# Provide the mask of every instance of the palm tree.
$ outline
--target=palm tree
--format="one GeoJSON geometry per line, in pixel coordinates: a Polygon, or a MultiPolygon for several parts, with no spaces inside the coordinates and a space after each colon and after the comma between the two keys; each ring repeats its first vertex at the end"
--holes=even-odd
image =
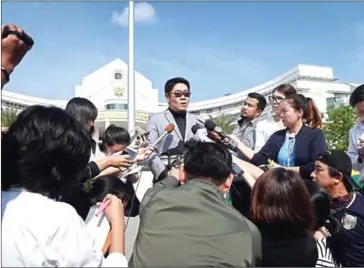
{"type": "Polygon", "coordinates": [[[231,134],[234,128],[234,123],[236,120],[236,116],[230,114],[224,113],[220,113],[219,115],[214,117],[210,115],[209,114],[209,118],[215,122],[217,126],[218,126],[222,129],[223,133],[230,134],[231,134]]]}
{"type": "Polygon", "coordinates": [[[18,114],[18,110],[15,108],[4,108],[6,109],[2,109],[1,114],[1,124],[3,128],[8,128],[13,124],[16,119],[18,114]]]}

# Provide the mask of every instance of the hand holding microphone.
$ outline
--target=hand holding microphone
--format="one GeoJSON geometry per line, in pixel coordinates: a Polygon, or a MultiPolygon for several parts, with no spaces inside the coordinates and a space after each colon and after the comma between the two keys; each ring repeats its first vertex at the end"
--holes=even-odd
{"type": "Polygon", "coordinates": [[[165,136],[173,131],[174,131],[175,127],[175,125],[171,123],[169,124],[165,127],[165,131],[164,132],[154,143],[147,147],[150,149],[154,149],[156,146],[165,136]]]}
{"type": "Polygon", "coordinates": [[[208,136],[210,137],[214,140],[224,144],[234,149],[236,148],[238,144],[227,135],[224,133],[223,132],[221,128],[217,126],[216,125],[213,121],[209,119],[210,120],[206,120],[205,124],[205,128],[208,130],[210,135],[208,136]]]}
{"type": "Polygon", "coordinates": [[[192,126],[191,130],[192,132],[198,140],[198,141],[205,142],[213,142],[213,140],[212,140],[208,137],[208,133],[207,129],[197,124],[193,126],[192,126]]]}

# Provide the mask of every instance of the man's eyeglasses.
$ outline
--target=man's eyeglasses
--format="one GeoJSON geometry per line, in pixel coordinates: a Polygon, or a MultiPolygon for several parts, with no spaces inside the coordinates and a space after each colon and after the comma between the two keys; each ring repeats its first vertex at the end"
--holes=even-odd
{"type": "Polygon", "coordinates": [[[285,99],[283,97],[275,96],[269,96],[269,101],[271,102],[280,103],[285,99]]]}
{"type": "Polygon", "coordinates": [[[182,91],[177,91],[169,94],[172,94],[176,97],[178,98],[183,96],[182,95],[186,97],[190,97],[191,96],[191,92],[190,91],[180,92],[182,91]]]}

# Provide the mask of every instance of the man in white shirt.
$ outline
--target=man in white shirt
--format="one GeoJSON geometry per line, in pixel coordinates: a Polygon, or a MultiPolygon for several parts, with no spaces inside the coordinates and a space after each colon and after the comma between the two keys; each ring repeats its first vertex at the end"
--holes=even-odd
{"type": "Polygon", "coordinates": [[[349,135],[349,141],[348,154],[351,158],[353,169],[360,172],[359,182],[364,182],[364,122],[364,84],[362,84],[353,91],[350,97],[350,105],[354,108],[356,113],[360,119],[350,130],[349,135]]]}

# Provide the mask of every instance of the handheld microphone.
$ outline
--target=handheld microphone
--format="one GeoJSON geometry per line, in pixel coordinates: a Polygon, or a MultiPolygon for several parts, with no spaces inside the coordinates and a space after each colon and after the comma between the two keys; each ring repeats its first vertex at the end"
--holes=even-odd
{"type": "Polygon", "coordinates": [[[165,127],[165,131],[164,132],[150,147],[150,148],[154,148],[165,136],[173,131],[174,131],[175,127],[175,125],[171,123],[169,124],[165,127]]]}
{"type": "Polygon", "coordinates": [[[227,140],[230,147],[234,149],[236,148],[237,144],[233,141],[224,133],[220,127],[216,126],[215,121],[214,123],[211,119],[207,119],[205,123],[205,128],[212,133],[214,137],[219,136],[220,140],[219,141],[227,140]]]}
{"type": "Polygon", "coordinates": [[[198,140],[202,142],[213,142],[213,140],[212,140],[208,137],[208,133],[207,129],[201,126],[196,124],[197,125],[192,126],[191,130],[198,140]]]}
{"type": "Polygon", "coordinates": [[[225,135],[222,131],[222,129],[215,124],[216,123],[211,120],[211,119],[207,119],[205,123],[205,127],[208,131],[212,132],[216,132],[221,138],[221,139],[225,139],[225,138],[229,139],[229,137],[225,135]]]}
{"type": "Polygon", "coordinates": [[[192,132],[195,136],[198,130],[203,128],[204,127],[198,124],[196,124],[192,126],[191,129],[192,132]]]}
{"type": "Polygon", "coordinates": [[[202,117],[198,116],[197,119],[197,123],[200,125],[204,126],[205,122],[205,121],[202,117]]]}

